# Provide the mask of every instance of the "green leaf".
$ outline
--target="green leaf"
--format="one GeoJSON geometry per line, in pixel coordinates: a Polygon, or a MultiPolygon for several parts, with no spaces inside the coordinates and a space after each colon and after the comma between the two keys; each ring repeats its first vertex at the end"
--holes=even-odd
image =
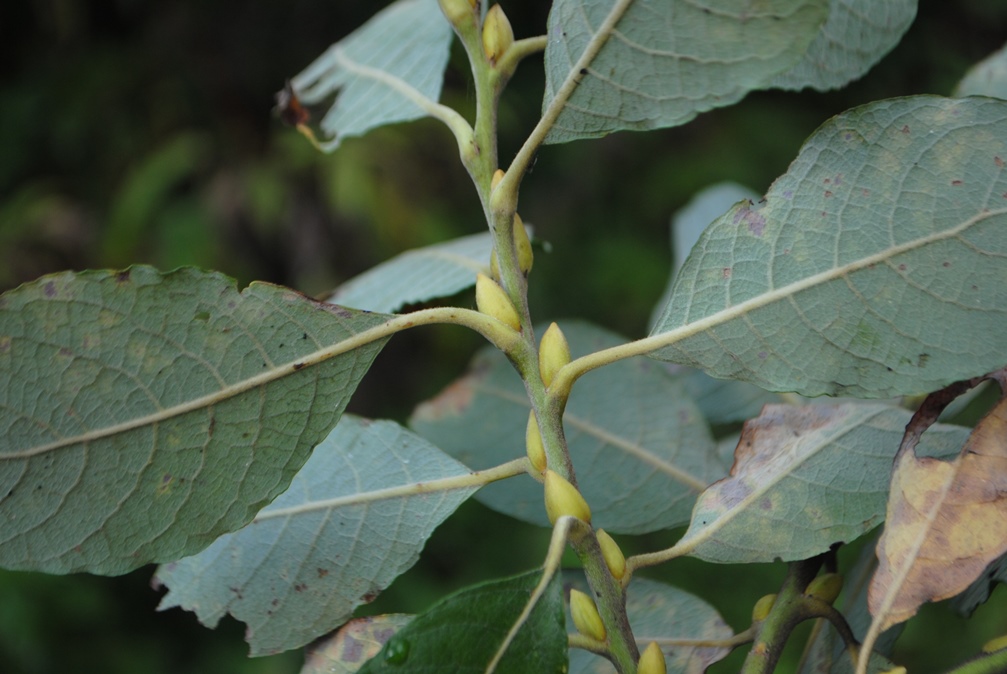
{"type": "MultiPolygon", "coordinates": [[[[644,578],[634,578],[627,590],[627,611],[638,645],[642,651],[651,641],[657,641],[664,652],[668,674],[689,674],[703,671],[729,654],[731,648],[710,646],[698,647],[689,642],[725,640],[733,636],[733,632],[714,608],[698,597],[668,585],[644,578]]],[[[610,674],[616,671],[608,660],[583,650],[570,649],[570,674],[610,674]]]]}
{"type": "Polygon", "coordinates": [[[805,395],[840,394],[861,397],[891,397],[925,392],[999,368],[1007,357],[1007,175],[1007,103],[991,99],[921,96],[877,102],[853,109],[828,122],[808,140],[786,174],[776,181],[760,206],[738,205],[706,230],[680,274],[671,299],[654,332],[655,357],[702,368],[716,377],[747,380],[770,390],[799,392],[805,395]]]}
{"type": "Polygon", "coordinates": [[[78,571],[117,575],[150,562],[174,560],[205,548],[219,535],[240,528],[287,486],[312,449],[336,423],[351,394],[385,340],[358,345],[346,340],[388,318],[318,303],[288,289],[257,282],[239,293],[231,278],[187,268],[163,274],[146,266],[122,271],[67,272],[44,277],[0,297],[0,461],[0,567],[63,573],[78,571]]]}
{"type": "Polygon", "coordinates": [[[897,45],[915,18],[917,6],[917,0],[831,0],[827,19],[800,62],[791,69],[773,79],[768,86],[793,90],[809,87],[822,91],[839,88],[860,77],[897,45]]]}
{"type": "Polygon", "coordinates": [[[601,136],[620,130],[645,130],[681,125],[705,111],[735,103],[751,91],[766,86],[773,76],[794,67],[814,38],[826,16],[828,0],[767,0],[754,9],[733,0],[697,0],[689,3],[672,0],[556,0],[549,15],[543,117],[555,106],[562,107],[544,142],[555,143],[601,136]]]}
{"type": "MultiPolygon", "coordinates": [[[[852,541],[875,527],[884,520],[893,458],[911,414],[903,409],[880,404],[846,403],[800,406],[768,405],[758,418],[746,423],[740,438],[731,475],[710,487],[697,501],[689,529],[677,545],[694,556],[718,563],[741,563],[807,559],[828,550],[833,543],[852,541]]],[[[920,447],[927,456],[950,456],[957,453],[968,436],[969,429],[937,424],[923,435],[920,447]]]]}
{"type": "Polygon", "coordinates": [[[708,422],[713,425],[736,423],[757,416],[765,405],[783,402],[782,396],[741,381],[715,379],[698,370],[676,366],[673,370],[688,394],[694,401],[708,422]]]}
{"type": "MultiPolygon", "coordinates": [[[[383,672],[444,672],[482,674],[521,615],[542,575],[540,569],[506,579],[484,583],[464,589],[440,601],[392,637],[379,654],[360,670],[361,674],[379,674],[383,672]]],[[[495,674],[558,674],[567,670],[567,652],[561,582],[554,577],[495,669],[495,674]]]]}
{"type": "Polygon", "coordinates": [[[971,68],[955,88],[955,95],[960,97],[976,95],[1007,99],[1007,45],[971,68]]]}
{"type": "Polygon", "coordinates": [[[487,271],[493,245],[492,234],[485,232],[405,252],[365,272],[341,285],[327,301],[338,304],[373,311],[392,312],[406,305],[455,294],[475,284],[476,273],[487,271]]]}
{"type": "Polygon", "coordinates": [[[158,610],[179,606],[196,612],[202,623],[213,628],[227,612],[248,625],[246,636],[254,657],[299,647],[350,619],[356,607],[371,600],[417,560],[422,546],[438,525],[478,488],[470,483],[439,489],[436,480],[470,474],[467,469],[421,438],[391,421],[375,422],[347,415],[318,447],[284,493],[257,515],[248,527],[222,537],[198,555],[160,567],[155,581],[170,588],[158,610]]]}
{"type": "Polygon", "coordinates": [[[334,95],[336,100],[321,122],[321,128],[330,139],[322,148],[329,151],[335,150],[343,138],[362,135],[379,126],[421,118],[427,114],[413,99],[416,94],[435,102],[439,98],[448,57],[452,31],[435,0],[399,0],[375,15],[370,21],[330,48],[290,82],[294,90],[304,104],[318,103],[334,95]]]}
{"type": "Polygon", "coordinates": [[[299,674],[355,674],[369,659],[373,657],[390,638],[413,619],[413,615],[397,614],[376,615],[352,620],[332,634],[313,643],[305,649],[305,660],[299,674]]]}
{"type": "MultiPolygon", "coordinates": [[[[593,524],[611,532],[645,533],[686,523],[696,497],[706,486],[727,473],[701,414],[673,376],[646,359],[629,359],[589,373],[578,384],[570,398],[564,419],[567,440],[580,488],[591,507],[593,524]]],[[[476,469],[524,456],[526,428],[530,407],[523,385],[505,356],[492,348],[477,354],[469,373],[432,400],[418,407],[410,421],[411,427],[457,459],[476,469]]],[[[538,525],[548,526],[540,483],[527,478],[488,486],[475,497],[495,510],[538,525]]],[[[575,357],[625,342],[621,337],[582,322],[562,322],[561,326],[575,357]]]]}

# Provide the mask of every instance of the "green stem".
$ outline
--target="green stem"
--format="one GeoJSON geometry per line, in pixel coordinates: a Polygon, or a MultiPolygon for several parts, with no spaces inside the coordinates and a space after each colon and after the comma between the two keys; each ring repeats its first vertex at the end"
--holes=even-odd
{"type": "Polygon", "coordinates": [[[974,659],[960,665],[949,671],[945,674],[1001,674],[1007,670],[1007,649],[1003,649],[992,653],[982,655],[974,659]]]}

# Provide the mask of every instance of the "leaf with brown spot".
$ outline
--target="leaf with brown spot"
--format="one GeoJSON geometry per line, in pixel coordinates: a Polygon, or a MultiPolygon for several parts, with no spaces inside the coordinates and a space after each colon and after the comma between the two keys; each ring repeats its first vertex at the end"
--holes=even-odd
{"type": "Polygon", "coordinates": [[[354,619],[333,633],[315,642],[306,649],[304,664],[299,674],[350,674],[357,671],[368,660],[378,653],[383,645],[397,632],[410,622],[414,616],[402,614],[390,614],[354,619]]]}
{"type": "Polygon", "coordinates": [[[951,462],[918,457],[909,443],[901,451],[893,472],[886,530],[878,544],[879,568],[873,579],[869,595],[869,605],[879,630],[911,618],[923,603],[952,597],[965,590],[984,570],[990,562],[1007,551],[1007,400],[1006,396],[979,422],[956,460],[951,462]]]}

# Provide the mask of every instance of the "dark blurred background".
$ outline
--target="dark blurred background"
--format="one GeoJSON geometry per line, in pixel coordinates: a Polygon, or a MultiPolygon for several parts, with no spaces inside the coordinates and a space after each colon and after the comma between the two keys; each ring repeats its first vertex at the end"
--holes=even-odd
{"type": "MultiPolygon", "coordinates": [[[[273,94],[306,64],[387,2],[266,1],[26,0],[0,3],[0,290],[54,271],[147,263],[166,269],[188,264],[223,271],[244,284],[263,279],[316,295],[403,250],[483,230],[480,208],[449,133],[432,120],[384,128],[324,156],[275,118],[273,94]]],[[[917,20],[899,47],[861,81],[837,93],[756,93],[736,106],[706,114],[685,127],[643,134],[626,133],[542,149],[522,192],[520,211],[553,250],[538,255],[532,281],[532,308],[538,320],[583,316],[629,337],[641,336],[669,273],[668,218],[699,189],[715,181],[734,180],[761,192],[788,167],[806,136],[833,114],[879,98],[922,93],[948,94],[968,67],[1007,41],[1007,0],[922,0],[917,20]]],[[[116,579],[0,572],[0,673],[87,672],[296,672],[299,654],[247,660],[241,625],[231,620],[212,632],[181,611],[154,613],[159,595],[149,588],[150,568],[116,579]]],[[[420,611],[451,588],[539,565],[548,540],[541,530],[514,523],[471,502],[436,533],[420,563],[368,608],[372,611],[420,611]]],[[[416,402],[430,396],[461,372],[480,340],[458,329],[427,328],[392,339],[353,400],[351,412],[403,420],[416,402]]],[[[964,623],[941,606],[929,607],[904,639],[903,657],[914,673],[940,670],[986,638],[1007,631],[1004,599],[995,593],[999,608],[984,606],[980,622],[964,623]]],[[[710,599],[737,629],[744,628],[751,605],[783,577],[780,566],[725,568],[682,559],[656,574],[710,599]]],[[[501,115],[501,161],[506,164],[536,120],[542,91],[541,58],[523,64],[504,99],[501,115]]],[[[503,3],[519,38],[544,32],[548,2],[503,3]]],[[[467,67],[455,48],[443,100],[467,113],[474,105],[467,67]]],[[[668,544],[675,532],[624,543],[628,552],[668,544]]],[[[717,671],[737,671],[737,659],[717,671]]],[[[470,307],[470,295],[453,299],[470,307]]]]}

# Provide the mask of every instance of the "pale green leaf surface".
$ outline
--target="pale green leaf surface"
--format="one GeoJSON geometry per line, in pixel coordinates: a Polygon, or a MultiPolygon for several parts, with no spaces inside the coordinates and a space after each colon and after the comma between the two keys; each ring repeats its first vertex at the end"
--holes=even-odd
{"type": "Polygon", "coordinates": [[[452,295],[474,285],[477,272],[487,273],[493,243],[491,234],[486,232],[404,252],[342,284],[327,301],[338,304],[372,311],[393,312],[405,305],[452,295]]]}
{"type": "Polygon", "coordinates": [[[80,571],[116,575],[150,562],[173,560],[202,550],[221,534],[240,528],[287,486],[312,449],[336,423],[353,390],[384,343],[384,339],[343,353],[323,351],[388,318],[318,303],[288,289],[256,282],[239,294],[231,278],[187,268],[163,274],[146,266],[123,271],[67,272],[45,277],[0,296],[0,514],[0,567],[62,573],[80,571]]]}
{"type": "Polygon", "coordinates": [[[975,95],[1007,99],[1007,45],[971,68],[955,88],[955,95],[960,97],[975,95]]]}
{"type": "MultiPolygon", "coordinates": [[[[362,674],[400,673],[419,674],[483,674],[521,615],[542,577],[540,569],[506,579],[488,582],[466,588],[441,600],[390,638],[380,653],[361,669],[362,674]]],[[[558,576],[554,576],[493,671],[497,674],[565,674],[567,667],[562,590],[558,576]]]]}
{"type": "MultiPolygon", "coordinates": [[[[706,486],[726,474],[704,420],[679,383],[664,368],[645,359],[629,359],[586,374],[572,392],[564,418],[567,440],[580,489],[591,506],[594,524],[613,532],[644,533],[687,523],[695,498],[706,486]]],[[[430,401],[418,407],[409,423],[414,429],[442,449],[474,469],[495,465],[525,455],[525,432],[530,406],[522,384],[506,357],[491,348],[476,356],[469,373],[430,401]]],[[[489,507],[531,523],[548,526],[541,484],[529,478],[489,485],[475,497],[489,507]]],[[[587,323],[560,322],[574,357],[625,342],[620,337],[587,323]]]]}
{"type": "Polygon", "coordinates": [[[859,78],[897,45],[915,18],[918,0],[830,0],[828,17],[800,62],[791,69],[773,79],[768,86],[793,90],[809,87],[822,91],[839,88],[859,78]]]}
{"type": "MultiPolygon", "coordinates": [[[[706,671],[709,666],[725,657],[731,650],[721,647],[697,647],[688,642],[700,640],[723,640],[732,636],[733,632],[714,608],[698,597],[668,585],[644,578],[634,578],[627,590],[627,613],[640,650],[655,640],[664,652],[668,674],[689,674],[706,671]]],[[[570,649],[570,674],[613,674],[616,670],[608,660],[583,650],[570,649]]]]}
{"type": "Polygon", "coordinates": [[[158,608],[162,610],[178,606],[196,612],[201,622],[213,628],[228,613],[247,624],[246,634],[253,655],[264,655],[298,647],[348,621],[357,605],[369,602],[418,559],[421,548],[434,529],[476,490],[474,486],[421,493],[381,494],[381,490],[397,487],[411,487],[443,478],[469,474],[467,469],[419,437],[391,421],[373,422],[347,415],[318,447],[284,493],[260,512],[246,528],[220,538],[200,554],[159,568],[156,580],[170,589],[158,608]]]}
{"type": "Polygon", "coordinates": [[[361,135],[378,126],[421,118],[428,114],[404,93],[407,89],[436,102],[439,98],[448,57],[452,31],[435,0],[399,0],[383,10],[347,37],[332,46],[290,82],[303,104],[319,103],[335,96],[335,100],[321,122],[321,128],[330,141],[322,146],[327,150],[335,150],[343,138],[361,135]]]}
{"type": "Polygon", "coordinates": [[[796,65],[826,17],[828,0],[767,0],[756,7],[733,0],[696,0],[688,3],[675,0],[556,0],[548,18],[548,41],[545,54],[546,82],[543,112],[555,104],[564,106],[544,142],[557,143],[583,138],[598,137],[619,130],[647,130],[683,124],[704,111],[738,102],[749,91],[766,86],[772,77],[796,65]]]}
{"type": "Polygon", "coordinates": [[[688,394],[695,402],[710,425],[728,424],[746,420],[759,414],[765,404],[784,402],[780,395],[742,381],[714,379],[700,370],[676,366],[674,372],[688,394]]]}
{"type": "Polygon", "coordinates": [[[407,625],[415,616],[403,614],[386,614],[361,618],[352,620],[340,628],[334,633],[310,644],[305,650],[305,660],[299,674],[355,674],[397,632],[407,625]]]}
{"type": "Polygon", "coordinates": [[[786,174],[776,181],[759,208],[740,204],[706,230],[679,275],[672,298],[653,334],[669,345],[653,351],[652,356],[701,368],[717,377],[747,380],[771,390],[881,398],[926,392],[1001,367],[1007,357],[1007,149],[1007,103],[991,99],[922,96],[876,102],[849,111],[829,121],[809,139],[786,174]]]}
{"type": "MultiPolygon", "coordinates": [[[[778,558],[788,561],[809,558],[828,550],[833,543],[852,541],[884,521],[892,462],[911,414],[906,410],[881,404],[847,403],[833,405],[767,406],[760,417],[745,424],[737,449],[731,475],[710,487],[697,501],[689,529],[677,545],[701,559],[723,563],[771,562],[778,558]]],[[[969,429],[937,424],[924,434],[920,445],[927,456],[950,456],[957,453],[968,436],[969,429]]]]}

